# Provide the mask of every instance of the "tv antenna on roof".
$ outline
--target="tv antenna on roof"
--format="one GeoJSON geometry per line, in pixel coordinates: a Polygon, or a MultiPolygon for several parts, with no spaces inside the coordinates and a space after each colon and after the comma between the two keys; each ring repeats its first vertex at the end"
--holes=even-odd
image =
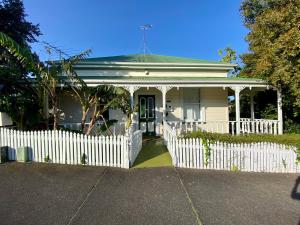
{"type": "Polygon", "coordinates": [[[145,57],[146,54],[146,50],[147,46],[146,39],[146,31],[153,27],[151,24],[147,24],[140,26],[141,31],[142,29],[143,35],[143,51],[145,57]]]}

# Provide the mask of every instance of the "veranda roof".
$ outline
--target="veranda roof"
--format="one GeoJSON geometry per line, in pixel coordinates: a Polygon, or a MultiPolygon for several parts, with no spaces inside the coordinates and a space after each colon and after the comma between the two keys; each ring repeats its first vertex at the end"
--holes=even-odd
{"type": "Polygon", "coordinates": [[[86,81],[85,82],[91,85],[93,84],[97,85],[98,84],[122,84],[146,86],[164,85],[185,86],[214,86],[226,87],[238,85],[248,87],[266,87],[268,84],[264,80],[251,78],[229,77],[177,77],[179,76],[173,77],[166,77],[142,76],[144,77],[136,76],[85,76],[81,77],[86,81]]]}

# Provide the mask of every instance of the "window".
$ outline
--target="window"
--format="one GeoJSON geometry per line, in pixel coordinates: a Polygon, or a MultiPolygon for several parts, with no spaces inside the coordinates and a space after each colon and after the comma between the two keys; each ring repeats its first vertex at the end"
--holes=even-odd
{"type": "Polygon", "coordinates": [[[154,109],[155,111],[154,105],[154,101],[153,97],[148,97],[148,117],[150,118],[154,118],[154,109]]]}
{"type": "Polygon", "coordinates": [[[184,120],[186,121],[190,121],[201,120],[201,116],[200,97],[200,89],[198,88],[186,88],[184,89],[183,90],[183,110],[184,120]]]}
{"type": "Polygon", "coordinates": [[[140,115],[140,118],[146,118],[146,99],[143,97],[141,97],[140,100],[140,113],[139,111],[140,115]]]}

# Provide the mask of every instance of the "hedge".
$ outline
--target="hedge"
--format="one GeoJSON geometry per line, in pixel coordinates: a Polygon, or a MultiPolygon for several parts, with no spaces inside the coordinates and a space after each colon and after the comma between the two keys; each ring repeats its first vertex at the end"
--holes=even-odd
{"type": "Polygon", "coordinates": [[[274,143],[283,144],[291,146],[294,146],[300,149],[300,134],[287,134],[279,135],[257,134],[245,134],[236,136],[229,134],[209,133],[211,132],[196,131],[198,132],[190,132],[183,135],[183,138],[200,138],[215,141],[217,141],[229,143],[250,143],[265,142],[269,142],[274,143]]]}

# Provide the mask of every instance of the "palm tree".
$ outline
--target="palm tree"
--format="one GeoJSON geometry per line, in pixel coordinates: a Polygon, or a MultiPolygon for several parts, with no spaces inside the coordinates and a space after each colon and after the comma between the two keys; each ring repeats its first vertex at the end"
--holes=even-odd
{"type": "Polygon", "coordinates": [[[68,73],[69,81],[69,85],[72,90],[69,94],[73,96],[78,100],[81,105],[82,111],[81,124],[81,128],[82,132],[88,135],[91,133],[97,121],[102,120],[107,130],[110,132],[109,128],[105,119],[103,115],[109,108],[117,108],[121,109],[126,116],[126,129],[130,126],[132,122],[131,116],[132,114],[132,110],[130,106],[129,97],[127,91],[123,88],[106,85],[101,85],[94,87],[89,87],[76,73],[72,66],[68,73]],[[84,130],[86,121],[86,119],[89,112],[91,116],[91,119],[88,127],[86,131],[84,130]]]}
{"type": "Polygon", "coordinates": [[[75,73],[74,72],[71,78],[70,76],[70,81],[68,84],[71,89],[70,93],[68,94],[74,97],[74,98],[78,100],[81,106],[82,113],[81,120],[81,131],[84,132],[84,129],[87,116],[94,101],[94,97],[93,95],[94,91],[93,88],[87,86],[87,84],[81,79],[77,76],[74,76],[75,73]]]}
{"type": "Polygon", "coordinates": [[[31,52],[27,47],[21,47],[18,43],[2,32],[0,32],[0,65],[1,69],[0,72],[1,110],[5,111],[13,120],[19,128],[24,130],[25,126],[30,127],[37,124],[40,120],[39,89],[36,85],[32,85],[31,77],[38,76],[37,70],[38,57],[31,52]]]}
{"type": "MultiPolygon", "coordinates": [[[[27,69],[35,74],[35,78],[36,83],[35,84],[37,92],[41,95],[40,99],[44,99],[44,95],[47,95],[50,99],[52,107],[53,118],[54,120],[53,125],[53,129],[58,129],[59,117],[58,100],[57,91],[57,87],[63,84],[69,77],[76,76],[76,74],[73,69],[73,66],[79,61],[85,58],[90,52],[90,50],[87,50],[77,55],[67,58],[68,59],[63,58],[59,61],[50,61],[46,62],[46,65],[38,61],[34,60],[31,51],[27,48],[23,48],[19,45],[12,39],[4,33],[0,32],[0,45],[5,49],[21,63],[27,69]]],[[[58,51],[56,48],[46,43],[46,47],[51,54],[51,51],[58,51]]]]}
{"type": "MultiPolygon", "coordinates": [[[[23,67],[28,69],[28,71],[36,71],[37,67],[36,64],[36,60],[34,60],[32,52],[28,48],[24,47],[22,47],[16,42],[11,38],[9,36],[2,32],[0,32],[0,46],[3,48],[13,56],[21,63],[23,67]]],[[[1,57],[3,57],[9,60],[5,55],[1,55],[1,57]]]]}
{"type": "MultiPolygon", "coordinates": [[[[131,115],[133,113],[129,102],[128,93],[122,88],[107,86],[88,87],[86,83],[79,77],[74,69],[74,65],[79,61],[86,58],[89,54],[90,50],[85,51],[80,54],[67,58],[68,59],[63,58],[59,61],[49,61],[44,64],[36,61],[33,59],[31,51],[26,48],[22,48],[13,40],[5,34],[0,32],[0,46],[4,47],[6,50],[20,61],[24,67],[28,68],[28,71],[33,71],[36,76],[36,85],[38,93],[41,95],[40,99],[44,99],[44,94],[49,97],[51,102],[54,122],[53,123],[53,129],[57,129],[59,122],[59,111],[58,104],[57,87],[64,84],[69,84],[73,92],[72,94],[78,99],[82,108],[81,128],[84,133],[84,126],[88,112],[91,112],[91,119],[86,134],[89,135],[93,129],[97,121],[103,120],[104,124],[108,127],[105,119],[103,115],[109,108],[115,107],[121,109],[126,116],[127,120],[126,125],[127,129],[132,123],[131,115]]],[[[46,44],[46,46],[49,51],[59,51],[53,46],[46,44]]]]}

